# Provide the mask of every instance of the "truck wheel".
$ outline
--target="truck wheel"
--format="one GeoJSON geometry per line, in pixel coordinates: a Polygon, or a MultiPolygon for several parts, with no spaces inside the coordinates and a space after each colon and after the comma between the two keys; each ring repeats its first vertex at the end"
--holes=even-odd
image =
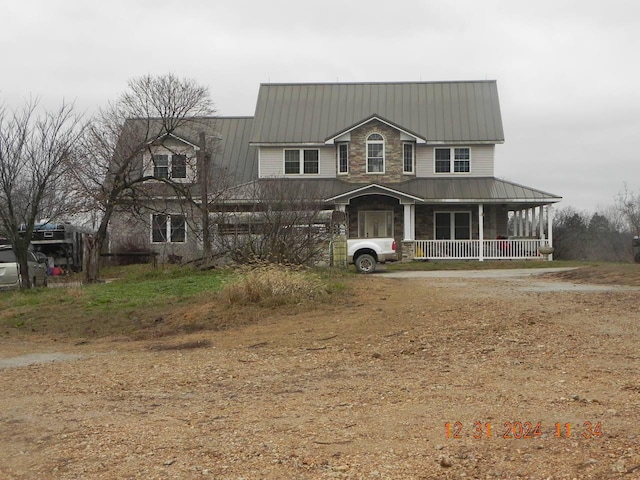
{"type": "Polygon", "coordinates": [[[368,254],[359,255],[355,261],[356,268],[358,272],[365,274],[373,273],[376,268],[376,260],[372,255],[368,254]]]}

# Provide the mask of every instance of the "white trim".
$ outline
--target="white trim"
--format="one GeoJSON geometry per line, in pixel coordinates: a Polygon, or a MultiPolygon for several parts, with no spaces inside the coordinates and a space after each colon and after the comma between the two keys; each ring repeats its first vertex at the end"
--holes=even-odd
{"type": "Polygon", "coordinates": [[[156,212],[158,213],[150,213],[150,242],[152,245],[175,244],[187,244],[187,220],[185,214],[176,214],[162,213],[156,212]],[[153,240],[154,224],[154,217],[161,215],[166,216],[166,228],[165,235],[166,241],[157,242],[153,240]],[[172,241],[172,225],[171,220],[172,216],[182,217],[184,221],[184,241],[172,241]]]}
{"type": "MultiPolygon", "coordinates": [[[[365,160],[366,174],[380,175],[385,174],[386,170],[386,141],[385,137],[381,133],[377,131],[373,131],[368,134],[365,140],[365,160]],[[379,145],[382,144],[382,171],[369,171],[369,145],[379,145]],[[381,136],[382,140],[369,140],[369,138],[374,135],[381,136]]],[[[371,157],[376,159],[379,157],[371,157]]]]}
{"type": "Polygon", "coordinates": [[[441,146],[433,148],[433,174],[441,176],[442,175],[453,175],[457,176],[462,175],[468,175],[472,173],[472,147],[467,145],[456,145],[454,146],[441,146]],[[463,148],[468,149],[469,153],[469,170],[465,172],[455,172],[455,150],[463,148]],[[436,169],[436,150],[444,150],[448,149],[450,153],[449,164],[449,171],[445,172],[438,172],[436,169]]]}
{"type": "Polygon", "coordinates": [[[450,214],[450,234],[451,238],[445,240],[471,240],[473,235],[472,224],[473,226],[473,214],[471,210],[434,210],[433,215],[433,239],[438,240],[436,235],[437,231],[437,225],[436,218],[438,213],[445,213],[450,214]],[[455,236],[455,213],[464,213],[469,214],[469,239],[457,239],[455,236]]]}
{"type": "Polygon", "coordinates": [[[415,204],[403,204],[403,217],[404,221],[403,226],[403,231],[404,237],[403,241],[413,241],[415,238],[415,204]]]}
{"type": "Polygon", "coordinates": [[[334,144],[337,139],[350,132],[372,121],[376,120],[410,137],[415,139],[416,143],[423,144],[427,143],[426,139],[425,139],[407,131],[379,117],[379,116],[374,115],[362,121],[347,129],[340,132],[329,138],[325,142],[325,144],[334,144]]]}
{"type": "MultiPolygon", "coordinates": [[[[482,203],[478,205],[479,227],[479,237],[480,245],[482,245],[484,240],[484,206],[482,203]]],[[[482,247],[479,252],[479,261],[484,261],[484,253],[482,247]]]]}
{"type": "Polygon", "coordinates": [[[283,148],[283,168],[282,172],[285,177],[292,176],[316,176],[320,174],[320,152],[319,148],[283,148]],[[304,151],[315,151],[317,154],[317,172],[313,173],[306,173],[304,170],[304,151]],[[299,151],[299,156],[298,163],[299,169],[298,173],[286,173],[286,151],[299,151]]]}
{"type": "Polygon", "coordinates": [[[153,145],[156,141],[157,142],[167,137],[171,137],[185,144],[190,146],[196,150],[200,150],[199,146],[188,141],[172,133],[168,133],[163,135],[162,136],[149,141],[145,144],[149,145],[153,145]]]}
{"type": "Polygon", "coordinates": [[[416,147],[415,143],[407,141],[402,141],[402,165],[403,175],[416,175],[416,147]],[[411,171],[405,171],[405,165],[404,150],[406,145],[410,145],[412,149],[411,171]]]}
{"type": "Polygon", "coordinates": [[[151,145],[149,149],[144,152],[142,157],[143,169],[144,174],[158,178],[165,178],[178,183],[192,184],[198,182],[198,169],[197,154],[190,146],[181,146],[174,148],[159,144],[157,145],[151,145]],[[167,166],[168,173],[167,177],[156,177],[156,165],[154,156],[167,156],[167,166]],[[185,173],[184,177],[173,177],[174,156],[183,156],[185,161],[184,163],[185,173]]]}
{"type": "Polygon", "coordinates": [[[190,157],[185,153],[170,152],[172,153],[151,153],[151,160],[152,176],[159,178],[166,178],[176,182],[177,183],[195,183],[190,181],[189,180],[189,160],[195,157],[190,157]],[[159,156],[163,156],[167,157],[167,177],[162,177],[156,176],[156,171],[157,165],[154,157],[158,157],[159,156]],[[176,177],[173,175],[174,167],[174,156],[184,157],[184,163],[185,175],[181,177],[176,177]]]}
{"type": "Polygon", "coordinates": [[[363,191],[374,188],[378,188],[387,192],[391,193],[393,197],[400,199],[403,198],[407,198],[411,199],[415,201],[422,201],[422,199],[418,197],[398,191],[382,185],[376,184],[370,184],[333,197],[326,199],[326,201],[332,201],[355,194],[357,194],[363,191]]]}
{"type": "Polygon", "coordinates": [[[307,148],[311,147],[316,148],[324,147],[327,145],[322,142],[295,142],[291,143],[275,142],[271,143],[263,142],[250,142],[248,145],[258,147],[273,147],[296,148],[307,148]]]}
{"type": "Polygon", "coordinates": [[[357,220],[358,238],[394,238],[395,222],[395,213],[393,209],[389,210],[361,210],[357,211],[357,220]],[[390,223],[391,229],[391,234],[373,237],[366,237],[366,235],[361,235],[360,229],[360,225],[361,215],[363,215],[364,227],[364,234],[367,229],[367,214],[384,214],[385,222],[384,228],[386,234],[387,226],[387,221],[389,216],[392,218],[390,223]]]}
{"type": "Polygon", "coordinates": [[[258,178],[262,178],[262,153],[261,149],[258,148],[258,178]]]}
{"type": "Polygon", "coordinates": [[[426,145],[435,147],[442,146],[452,145],[453,146],[465,146],[471,143],[479,145],[487,145],[504,144],[504,140],[473,140],[472,142],[468,141],[446,141],[430,140],[426,141],[426,145]]]}
{"type": "Polygon", "coordinates": [[[349,166],[349,142],[341,142],[336,144],[337,162],[337,167],[336,172],[338,176],[348,175],[350,171],[349,166]],[[346,171],[340,171],[341,161],[341,154],[340,150],[344,145],[346,148],[346,171]]]}

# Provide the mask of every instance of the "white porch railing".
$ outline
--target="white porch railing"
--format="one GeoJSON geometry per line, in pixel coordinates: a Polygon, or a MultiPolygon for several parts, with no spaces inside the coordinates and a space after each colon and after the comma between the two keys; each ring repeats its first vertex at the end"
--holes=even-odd
{"type": "Polygon", "coordinates": [[[501,239],[495,240],[415,240],[414,259],[485,259],[489,260],[496,259],[524,259],[541,258],[537,248],[544,242],[539,239],[501,239]]]}

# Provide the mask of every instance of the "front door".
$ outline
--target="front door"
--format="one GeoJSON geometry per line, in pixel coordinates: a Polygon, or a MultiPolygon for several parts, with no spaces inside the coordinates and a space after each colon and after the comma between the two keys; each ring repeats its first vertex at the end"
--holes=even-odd
{"type": "Polygon", "coordinates": [[[393,211],[358,211],[359,229],[359,238],[389,238],[393,237],[393,211]]]}

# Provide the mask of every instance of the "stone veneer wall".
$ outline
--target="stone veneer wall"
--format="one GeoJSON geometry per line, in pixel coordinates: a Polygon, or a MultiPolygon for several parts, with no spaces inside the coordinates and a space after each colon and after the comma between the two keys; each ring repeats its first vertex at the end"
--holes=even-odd
{"type": "Polygon", "coordinates": [[[403,141],[401,141],[400,132],[384,123],[377,120],[373,120],[352,131],[349,146],[349,174],[339,178],[347,182],[397,183],[409,179],[415,175],[403,174],[403,141]],[[382,135],[385,141],[385,173],[367,173],[366,168],[366,140],[371,133],[378,133],[382,135]]]}

